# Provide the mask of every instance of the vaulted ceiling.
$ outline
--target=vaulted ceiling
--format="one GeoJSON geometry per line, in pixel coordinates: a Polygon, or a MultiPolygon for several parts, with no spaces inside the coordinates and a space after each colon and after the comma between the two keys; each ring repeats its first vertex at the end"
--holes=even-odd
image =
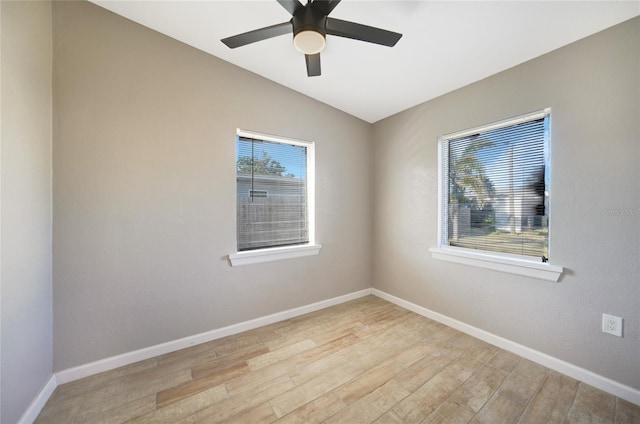
{"type": "Polygon", "coordinates": [[[321,55],[322,76],[307,77],[304,55],[295,49],[290,33],[234,49],[229,49],[219,40],[229,36],[289,20],[292,16],[274,0],[235,1],[135,0],[120,1],[92,0],[97,4],[125,17],[369,122],[374,122],[418,104],[519,64],[640,14],[640,1],[519,1],[410,1],[390,0],[384,1],[344,0],[331,12],[332,17],[387,29],[404,34],[396,46],[391,48],[335,36],[327,36],[327,45],[321,55]]]}

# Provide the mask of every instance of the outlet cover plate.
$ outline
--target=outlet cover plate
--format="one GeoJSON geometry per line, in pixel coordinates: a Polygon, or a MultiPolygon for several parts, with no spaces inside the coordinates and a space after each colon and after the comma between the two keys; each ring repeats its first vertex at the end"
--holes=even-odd
{"type": "Polygon", "coordinates": [[[615,316],[607,314],[602,314],[602,331],[606,333],[614,335],[622,338],[622,327],[623,325],[622,318],[615,316]]]}

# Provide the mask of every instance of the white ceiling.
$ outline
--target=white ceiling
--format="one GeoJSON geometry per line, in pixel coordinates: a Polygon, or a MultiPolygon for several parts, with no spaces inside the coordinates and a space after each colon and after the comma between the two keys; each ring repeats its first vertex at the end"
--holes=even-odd
{"type": "Polygon", "coordinates": [[[580,1],[455,1],[343,0],[332,13],[332,17],[378,27],[402,33],[403,37],[393,48],[332,36],[327,36],[327,45],[321,56],[322,76],[307,78],[304,57],[294,48],[291,36],[285,35],[231,50],[221,43],[220,39],[240,33],[289,20],[291,16],[275,0],[223,1],[91,0],[96,4],[132,20],[369,122],[374,122],[428,100],[474,82],[626,20],[640,14],[640,1],[580,1]]]}

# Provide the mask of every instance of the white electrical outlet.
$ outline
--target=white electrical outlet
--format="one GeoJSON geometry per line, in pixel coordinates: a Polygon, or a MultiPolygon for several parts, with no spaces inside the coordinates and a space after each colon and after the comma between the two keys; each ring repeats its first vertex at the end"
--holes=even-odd
{"type": "Polygon", "coordinates": [[[602,317],[602,331],[622,338],[622,332],[623,322],[622,318],[613,315],[603,314],[602,317]]]}

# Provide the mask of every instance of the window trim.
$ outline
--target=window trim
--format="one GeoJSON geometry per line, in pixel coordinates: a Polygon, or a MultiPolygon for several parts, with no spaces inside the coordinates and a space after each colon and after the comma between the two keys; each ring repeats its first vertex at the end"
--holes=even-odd
{"type": "Polygon", "coordinates": [[[488,251],[476,251],[469,249],[454,247],[429,248],[433,259],[441,260],[488,269],[518,275],[549,281],[554,282],[558,282],[563,272],[563,267],[531,260],[516,257],[504,256],[507,254],[494,254],[488,251]]]}
{"type": "Polygon", "coordinates": [[[316,255],[318,254],[322,246],[314,243],[271,248],[265,248],[239,252],[227,255],[232,266],[240,266],[288,259],[316,255]]]}
{"type": "Polygon", "coordinates": [[[307,151],[306,176],[307,182],[307,195],[308,231],[309,243],[287,246],[260,248],[238,252],[237,247],[237,239],[236,242],[235,253],[231,253],[227,256],[232,267],[294,258],[315,255],[319,254],[322,245],[316,243],[315,220],[315,142],[292,139],[256,132],[243,130],[239,128],[236,131],[236,137],[251,138],[305,147],[307,151]]]}
{"type": "MultiPolygon", "coordinates": [[[[553,265],[549,262],[545,263],[540,262],[532,257],[515,255],[504,253],[449,246],[442,239],[443,234],[442,226],[447,224],[444,213],[443,191],[445,187],[444,181],[448,181],[448,175],[444,176],[444,168],[442,164],[444,156],[444,142],[450,139],[457,138],[483,131],[505,127],[524,122],[541,118],[551,114],[551,109],[547,108],[543,110],[522,115],[490,124],[448,134],[440,136],[438,140],[438,204],[437,247],[429,249],[433,259],[442,260],[489,269],[502,272],[530,277],[549,281],[558,282],[564,270],[562,266],[553,265]]],[[[551,238],[551,220],[549,226],[549,245],[551,238]]]]}

